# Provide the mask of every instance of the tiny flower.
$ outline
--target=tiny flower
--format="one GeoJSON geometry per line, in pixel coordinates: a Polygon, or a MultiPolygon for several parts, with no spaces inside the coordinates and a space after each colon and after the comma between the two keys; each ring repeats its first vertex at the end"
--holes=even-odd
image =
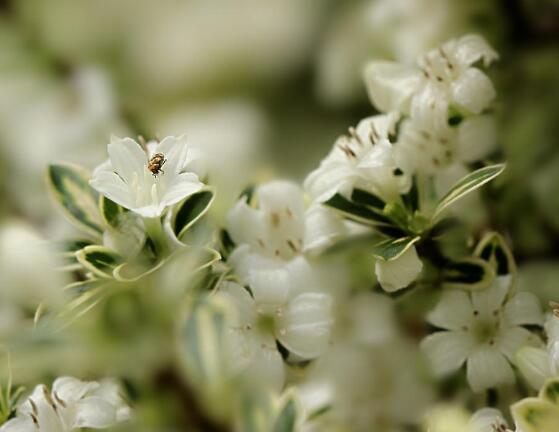
{"type": "Polygon", "coordinates": [[[510,432],[507,422],[500,411],[494,408],[483,408],[474,413],[469,422],[469,432],[510,432]]]}
{"type": "Polygon", "coordinates": [[[146,153],[138,143],[132,139],[112,137],[111,142],[108,146],[109,160],[98,167],[94,172],[90,184],[99,192],[118,204],[139,214],[144,217],[152,218],[161,216],[165,209],[199,190],[203,187],[196,174],[186,171],[189,161],[185,136],[180,137],[166,137],[154,148],[146,153]],[[157,155],[162,155],[162,159],[159,163],[158,170],[150,171],[150,160],[157,155]]]}
{"type": "Polygon", "coordinates": [[[510,295],[511,276],[499,276],[489,288],[480,291],[448,290],[444,292],[438,304],[428,315],[428,322],[447,331],[436,332],[426,337],[422,342],[422,347],[431,361],[435,373],[442,376],[454,372],[467,362],[467,379],[472,389],[477,392],[503,384],[514,382],[515,378],[511,363],[515,363],[515,355],[522,346],[536,346],[542,342],[538,337],[522,326],[527,325],[542,325],[543,318],[539,301],[533,294],[524,291],[510,295]]]}
{"type": "Polygon", "coordinates": [[[363,120],[354,128],[350,128],[349,135],[340,137],[327,157],[321,162],[320,167],[311,173],[305,181],[304,187],[316,202],[325,202],[337,193],[349,198],[353,189],[358,187],[371,192],[386,200],[393,200],[401,193],[405,193],[411,185],[409,177],[402,173],[395,158],[395,153],[392,145],[388,139],[388,135],[393,132],[398,119],[395,114],[372,116],[363,120]]]}
{"type": "Polygon", "coordinates": [[[276,344],[276,339],[288,350],[301,359],[312,359],[320,355],[328,345],[332,323],[331,310],[331,297],[326,294],[315,292],[296,294],[287,293],[280,302],[269,303],[269,299],[251,295],[247,289],[235,282],[223,282],[217,294],[227,299],[236,309],[236,319],[230,330],[230,344],[233,366],[239,371],[247,371],[251,376],[269,384],[273,388],[278,389],[282,387],[284,379],[283,361],[276,344]]]}
{"type": "Polygon", "coordinates": [[[126,420],[130,417],[129,409],[124,403],[119,394],[119,388],[115,383],[109,380],[98,382],[86,382],[70,377],[62,377],[55,380],[51,391],[44,385],[37,385],[30,396],[21,403],[17,411],[17,416],[0,427],[0,432],[29,432],[33,431],[52,432],[69,432],[76,431],[82,428],[92,428],[97,429],[113,427],[118,423],[126,420]]]}
{"type": "Polygon", "coordinates": [[[423,265],[417,253],[415,246],[412,245],[400,256],[393,260],[385,261],[378,259],[375,265],[375,272],[379,282],[384,290],[388,292],[393,292],[405,288],[413,282],[422,271],[423,265]]]}
{"type": "Polygon", "coordinates": [[[486,67],[499,56],[480,35],[467,35],[457,39],[453,39],[419,57],[415,67],[386,61],[374,61],[368,65],[365,77],[371,99],[377,108],[386,113],[395,110],[405,113],[410,113],[412,117],[435,116],[446,123],[449,106],[471,113],[477,114],[484,110],[495,97],[495,90],[489,78],[480,70],[472,65],[482,59],[486,67]]]}

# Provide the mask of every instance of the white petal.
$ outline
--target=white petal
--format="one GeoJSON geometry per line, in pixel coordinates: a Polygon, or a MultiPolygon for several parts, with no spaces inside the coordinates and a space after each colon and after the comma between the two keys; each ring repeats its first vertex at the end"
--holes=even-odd
{"type": "Polygon", "coordinates": [[[10,420],[4,424],[0,428],[0,432],[38,432],[31,418],[26,416],[27,417],[17,417],[10,420]]]}
{"type": "Polygon", "coordinates": [[[467,332],[443,331],[431,334],[422,340],[421,344],[421,348],[426,354],[430,361],[433,373],[438,376],[443,376],[453,372],[460,368],[474,348],[476,344],[474,338],[467,332]]]}
{"type": "Polygon", "coordinates": [[[285,373],[283,360],[276,346],[275,341],[267,338],[258,338],[254,340],[255,350],[254,356],[247,370],[248,375],[253,379],[255,383],[261,386],[263,385],[275,391],[280,391],[283,386],[285,379],[285,373]]]}
{"type": "Polygon", "coordinates": [[[165,206],[162,202],[157,204],[152,204],[140,207],[132,207],[131,210],[141,216],[145,218],[151,218],[160,217],[165,209],[165,206]]]}
{"type": "Polygon", "coordinates": [[[318,286],[318,277],[315,268],[312,267],[306,257],[302,255],[298,255],[287,263],[284,267],[288,275],[289,293],[289,298],[294,298],[295,296],[304,292],[315,291],[319,291],[321,287],[318,286]]]}
{"type": "Polygon", "coordinates": [[[489,106],[496,95],[495,90],[491,81],[483,72],[476,68],[469,68],[460,75],[459,78],[452,83],[452,97],[457,106],[464,108],[473,113],[477,114],[489,106]]]}
{"type": "Polygon", "coordinates": [[[114,405],[102,398],[97,396],[92,396],[82,399],[77,405],[77,410],[74,424],[73,427],[101,428],[105,428],[113,426],[116,423],[117,417],[116,407],[114,405]]]}
{"type": "Polygon", "coordinates": [[[547,379],[552,376],[552,371],[550,365],[550,359],[546,350],[529,346],[519,349],[516,355],[516,364],[518,368],[527,381],[534,389],[539,390],[547,379]]]}
{"type": "Polygon", "coordinates": [[[247,290],[242,286],[234,282],[227,282],[227,281],[220,284],[218,295],[222,296],[232,303],[237,313],[237,325],[242,325],[253,324],[256,318],[255,309],[255,302],[247,290]]]}
{"type": "Polygon", "coordinates": [[[83,397],[89,392],[99,387],[99,383],[95,382],[87,382],[71,377],[60,377],[55,380],[52,387],[53,393],[56,393],[59,398],[66,402],[74,403],[83,397]]]}
{"type": "Polygon", "coordinates": [[[383,61],[374,61],[367,65],[365,71],[365,81],[370,99],[378,110],[385,112],[395,111],[406,112],[410,97],[416,91],[422,80],[421,74],[417,69],[405,66],[398,63],[383,61]]]}
{"type": "Polygon", "coordinates": [[[313,358],[324,352],[329,343],[330,333],[332,322],[332,299],[328,294],[318,293],[306,293],[298,296],[290,302],[283,314],[279,319],[277,337],[288,350],[303,358],[313,358]]]}
{"type": "Polygon", "coordinates": [[[503,355],[495,347],[483,346],[468,357],[467,366],[467,379],[473,391],[477,393],[489,388],[495,387],[504,384],[510,384],[514,382],[515,378],[512,368],[503,355]]]}
{"type": "Polygon", "coordinates": [[[284,267],[275,269],[265,269],[261,270],[257,269],[250,271],[248,278],[249,285],[251,289],[259,311],[264,312],[272,312],[281,307],[286,303],[289,294],[290,282],[289,274],[284,267]]]}
{"type": "Polygon", "coordinates": [[[480,59],[484,59],[484,65],[488,66],[490,62],[497,59],[498,55],[496,51],[492,49],[485,39],[479,35],[475,34],[469,34],[471,35],[466,35],[457,40],[453,54],[462,64],[471,65],[480,59]]]}
{"type": "Polygon", "coordinates": [[[497,140],[496,125],[494,117],[490,115],[483,115],[467,118],[462,121],[458,127],[458,134],[456,151],[458,159],[463,162],[472,162],[477,161],[485,157],[495,149],[497,144],[497,140]]]}
{"type": "Polygon", "coordinates": [[[227,214],[226,221],[227,230],[235,244],[240,245],[244,243],[252,245],[254,247],[262,247],[256,239],[265,240],[261,237],[264,237],[262,223],[260,215],[251,207],[248,204],[245,199],[240,199],[227,214]]]}
{"type": "Polygon", "coordinates": [[[512,325],[529,325],[533,324],[538,325],[542,325],[544,321],[544,317],[539,299],[534,294],[527,292],[519,292],[509,299],[505,305],[503,315],[505,320],[512,325]]]}
{"type": "Polygon", "coordinates": [[[354,184],[357,179],[357,174],[348,162],[344,163],[339,162],[331,163],[325,159],[321,164],[319,168],[311,172],[304,181],[304,188],[315,201],[320,202],[326,202],[337,193],[347,196],[350,194],[354,184]]]}
{"type": "Polygon", "coordinates": [[[307,211],[305,215],[304,252],[316,253],[320,252],[332,245],[338,240],[347,234],[347,229],[342,218],[332,210],[320,205],[313,205],[307,211]]]}
{"type": "Polygon", "coordinates": [[[542,342],[535,334],[522,327],[513,326],[515,327],[502,328],[497,335],[496,346],[513,364],[515,360],[517,351],[524,346],[541,346],[542,342]]]}
{"type": "Polygon", "coordinates": [[[554,342],[559,341],[559,318],[555,317],[553,314],[549,314],[545,321],[545,330],[547,335],[550,342],[554,342]]]}
{"type": "Polygon", "coordinates": [[[484,408],[479,410],[474,414],[470,420],[469,424],[470,428],[468,430],[471,432],[492,432],[500,429],[494,429],[495,426],[501,426],[507,427],[507,423],[502,414],[498,409],[492,408],[484,408]]]}
{"type": "Polygon", "coordinates": [[[388,138],[390,134],[394,134],[396,124],[399,118],[398,112],[390,112],[392,113],[371,116],[360,121],[356,127],[356,131],[362,142],[367,143],[369,142],[371,133],[377,134],[379,138],[388,138]]]}
{"type": "Polygon", "coordinates": [[[101,194],[104,195],[116,203],[128,209],[132,209],[135,205],[130,189],[116,173],[107,171],[97,171],[93,176],[93,177],[90,181],[90,185],[101,194]]]}
{"type": "Polygon", "coordinates": [[[169,136],[164,138],[157,146],[155,150],[163,154],[166,160],[164,167],[165,174],[177,174],[184,170],[188,161],[187,157],[188,149],[185,135],[178,137],[169,136]]]}
{"type": "Polygon", "coordinates": [[[126,183],[131,184],[135,173],[137,173],[139,177],[143,177],[143,172],[146,168],[147,164],[147,155],[140,146],[140,145],[130,138],[120,139],[112,140],[108,147],[108,151],[112,167],[124,180],[126,183]]]}
{"type": "Polygon", "coordinates": [[[283,212],[288,209],[293,218],[299,219],[303,218],[304,206],[302,191],[299,186],[295,183],[287,181],[273,181],[262,185],[258,188],[257,193],[260,208],[272,211],[283,212]]]}
{"type": "Polygon", "coordinates": [[[177,203],[183,199],[201,190],[204,184],[200,182],[197,176],[192,173],[179,173],[172,181],[164,192],[161,202],[166,206],[170,206],[177,203]]]}
{"type": "Polygon", "coordinates": [[[377,260],[375,267],[375,271],[379,282],[384,290],[391,292],[402,289],[411,284],[422,271],[423,265],[416,252],[415,246],[412,246],[398,258],[389,261],[377,260]]]}
{"type": "Polygon", "coordinates": [[[396,335],[396,320],[394,310],[394,304],[392,300],[384,295],[367,292],[365,293],[359,293],[350,300],[350,304],[348,308],[354,334],[358,341],[365,344],[376,344],[388,341],[396,335]]]}
{"type": "Polygon", "coordinates": [[[504,300],[509,291],[511,280],[509,276],[503,276],[501,277],[496,277],[492,285],[486,289],[473,291],[471,295],[474,310],[478,313],[480,317],[487,318],[495,317],[500,311],[503,306],[504,300]]]}
{"type": "Polygon", "coordinates": [[[427,318],[429,322],[438,327],[451,330],[461,330],[465,326],[469,326],[473,318],[473,311],[471,301],[469,295],[465,291],[459,290],[445,290],[435,308],[428,314],[427,318]]]}

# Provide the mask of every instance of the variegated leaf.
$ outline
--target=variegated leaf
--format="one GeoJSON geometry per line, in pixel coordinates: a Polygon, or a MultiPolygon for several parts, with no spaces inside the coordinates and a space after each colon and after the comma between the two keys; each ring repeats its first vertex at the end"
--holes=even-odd
{"type": "Polygon", "coordinates": [[[417,242],[421,238],[418,236],[413,237],[409,236],[395,239],[388,239],[374,246],[373,251],[374,256],[378,259],[383,259],[381,260],[388,261],[393,260],[399,257],[417,242]]]}
{"type": "Polygon", "coordinates": [[[207,212],[214,200],[215,194],[213,190],[209,189],[205,189],[190,196],[178,205],[172,216],[171,222],[171,226],[176,236],[180,240],[184,233],[202,217],[207,212]]]}
{"type": "Polygon", "coordinates": [[[442,273],[444,288],[456,288],[474,290],[487,288],[491,285],[495,277],[495,273],[492,266],[484,260],[473,257],[466,257],[466,258],[449,262],[445,266],[442,273]]]}
{"type": "Polygon", "coordinates": [[[474,255],[490,263],[494,268],[497,275],[501,275],[516,274],[516,265],[514,257],[508,245],[502,236],[495,232],[490,232],[483,237],[476,247],[474,255]]]}
{"type": "Polygon", "coordinates": [[[76,253],[76,257],[79,263],[86,269],[90,271],[96,276],[104,278],[113,278],[113,270],[123,263],[123,259],[119,254],[112,250],[103,246],[91,245],[93,246],[87,246],[76,253]]]}

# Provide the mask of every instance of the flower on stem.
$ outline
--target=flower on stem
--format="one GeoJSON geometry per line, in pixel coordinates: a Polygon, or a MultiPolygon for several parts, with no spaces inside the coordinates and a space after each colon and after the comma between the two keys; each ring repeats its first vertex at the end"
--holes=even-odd
{"type": "Polygon", "coordinates": [[[0,432],[69,432],[76,431],[82,428],[92,428],[96,429],[112,427],[118,423],[126,420],[130,417],[129,409],[125,404],[119,394],[119,388],[114,382],[107,380],[100,382],[86,382],[70,377],[62,377],[55,380],[51,391],[44,385],[38,385],[27,399],[22,402],[18,408],[16,417],[6,423],[0,428],[0,432]]]}
{"type": "Polygon", "coordinates": [[[175,137],[166,137],[156,146],[150,146],[151,151],[146,152],[137,142],[130,138],[118,138],[113,136],[108,146],[109,160],[97,167],[90,182],[93,188],[113,201],[122,206],[133,211],[146,218],[160,217],[166,208],[175,204],[190,195],[200,190],[203,186],[196,174],[187,171],[189,161],[185,136],[175,137]],[[155,150],[164,156],[165,161],[158,173],[154,173],[147,168],[155,150]]]}
{"type": "Polygon", "coordinates": [[[316,202],[325,202],[337,193],[349,198],[354,187],[358,187],[373,193],[388,201],[397,198],[400,193],[405,193],[411,185],[410,178],[399,170],[399,165],[395,157],[394,149],[387,136],[394,132],[398,116],[394,114],[373,116],[362,120],[355,128],[349,128],[349,136],[339,137],[333,148],[317,169],[310,173],[305,182],[304,187],[316,202]]]}
{"type": "Polygon", "coordinates": [[[521,347],[541,344],[541,339],[522,326],[527,325],[542,325],[543,317],[538,299],[532,294],[525,291],[510,295],[511,276],[499,276],[489,288],[480,291],[448,290],[444,292],[438,304],[428,315],[428,321],[432,324],[446,330],[433,333],[425,338],[421,344],[432,364],[434,373],[442,376],[454,372],[467,362],[467,379],[473,391],[477,392],[500,385],[514,382],[515,377],[511,364],[515,362],[515,355],[521,347]]]}

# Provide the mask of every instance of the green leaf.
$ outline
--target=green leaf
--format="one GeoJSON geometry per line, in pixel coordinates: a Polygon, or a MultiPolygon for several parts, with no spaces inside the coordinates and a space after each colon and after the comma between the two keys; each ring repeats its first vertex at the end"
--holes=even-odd
{"type": "Polygon", "coordinates": [[[484,289],[490,286],[496,276],[492,266],[484,260],[473,257],[467,257],[462,259],[448,262],[445,266],[442,272],[443,284],[444,288],[456,288],[473,290],[484,289]]]}
{"type": "Polygon", "coordinates": [[[559,407],[559,377],[548,379],[540,391],[539,397],[542,399],[547,401],[559,407]]]}
{"type": "Polygon", "coordinates": [[[187,230],[194,224],[206,213],[213,202],[215,197],[214,190],[207,189],[196,193],[190,196],[185,200],[179,204],[172,217],[171,226],[178,239],[180,239],[187,230]]]}
{"type": "Polygon", "coordinates": [[[418,236],[413,237],[409,236],[396,239],[388,239],[374,246],[373,253],[376,258],[381,260],[388,261],[396,259],[409,249],[413,244],[419,241],[420,237],[418,236]]]}
{"type": "Polygon", "coordinates": [[[123,214],[129,211],[106,197],[102,195],[99,198],[99,209],[103,222],[109,227],[117,229],[119,228],[119,222],[123,214]]]}
{"type": "Polygon", "coordinates": [[[367,191],[360,189],[356,188],[352,190],[351,201],[361,205],[372,207],[382,210],[386,203],[382,199],[375,195],[367,191]]]}
{"type": "Polygon", "coordinates": [[[274,423],[273,432],[294,432],[296,424],[297,416],[297,408],[295,399],[292,397],[287,397],[287,398],[280,410],[280,411],[274,423]]]}
{"type": "Polygon", "coordinates": [[[433,216],[434,220],[448,207],[468,194],[479,188],[501,174],[505,168],[505,164],[496,164],[498,165],[487,166],[470,173],[457,182],[441,199],[438,203],[433,216]]]}
{"type": "Polygon", "coordinates": [[[392,225],[391,221],[378,209],[355,203],[351,201],[339,194],[336,194],[326,202],[324,204],[342,213],[343,216],[358,222],[370,225],[377,225],[379,224],[387,226],[392,225]]]}
{"type": "Polygon", "coordinates": [[[517,270],[514,257],[508,245],[502,236],[495,232],[490,232],[483,237],[478,244],[474,252],[474,255],[490,263],[493,267],[497,275],[515,275],[517,270]]]}
{"type": "Polygon", "coordinates": [[[79,263],[85,268],[90,271],[95,275],[104,278],[113,278],[113,272],[119,265],[123,263],[123,259],[119,254],[112,250],[103,246],[94,245],[92,246],[87,246],[76,253],[76,257],[79,263]]]}
{"type": "Polygon", "coordinates": [[[103,233],[102,222],[97,208],[98,194],[88,183],[89,173],[80,167],[67,164],[55,164],[49,166],[47,172],[47,179],[52,195],[56,202],[60,205],[68,219],[81,229],[88,233],[95,235],[103,233]]]}

